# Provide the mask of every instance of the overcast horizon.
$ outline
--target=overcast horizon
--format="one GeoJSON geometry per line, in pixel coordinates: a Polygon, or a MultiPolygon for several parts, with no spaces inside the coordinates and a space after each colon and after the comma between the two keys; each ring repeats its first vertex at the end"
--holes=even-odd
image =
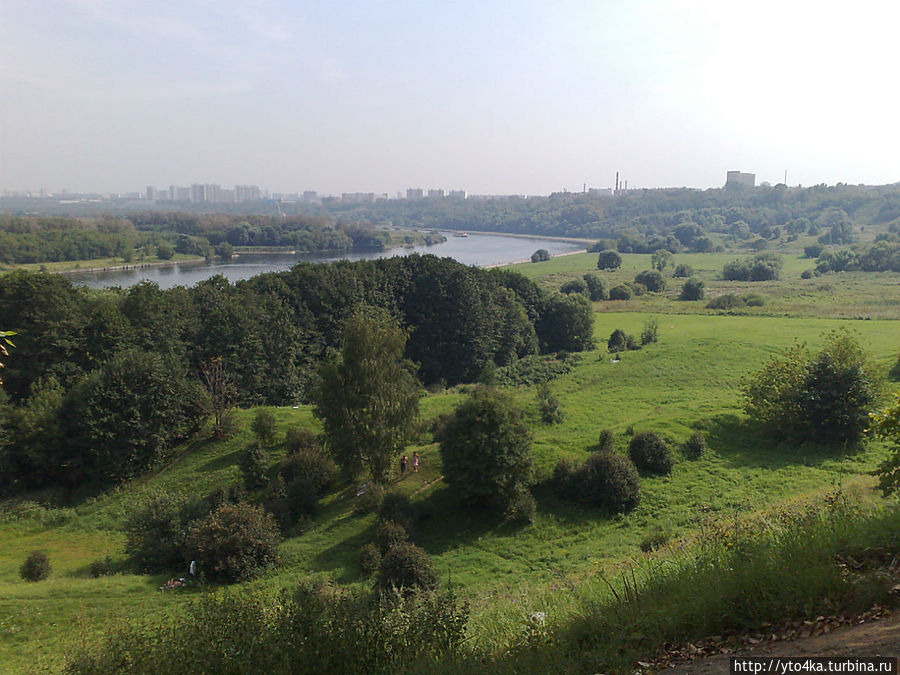
{"type": "Polygon", "coordinates": [[[474,194],[539,194],[613,186],[617,170],[630,187],[721,187],[728,169],[752,172],[759,182],[798,184],[897,183],[900,140],[891,121],[898,98],[893,82],[893,33],[900,10],[871,1],[835,7],[818,3],[606,2],[309,3],[194,0],[151,2],[88,0],[0,1],[0,188],[80,192],[130,192],[192,183],[255,184],[276,192],[403,192],[407,187],[465,189],[474,194]]]}

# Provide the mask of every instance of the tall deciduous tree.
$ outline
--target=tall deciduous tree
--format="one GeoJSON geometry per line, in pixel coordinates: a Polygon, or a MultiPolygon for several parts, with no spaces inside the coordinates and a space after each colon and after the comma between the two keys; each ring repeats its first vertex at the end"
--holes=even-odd
{"type": "Polygon", "coordinates": [[[357,473],[366,466],[375,480],[381,482],[388,477],[395,455],[401,451],[410,436],[418,411],[419,385],[410,362],[403,359],[407,336],[385,311],[370,308],[352,315],[346,320],[342,333],[340,356],[321,365],[319,383],[313,388],[314,413],[323,423],[326,439],[335,458],[348,473],[357,473]]]}

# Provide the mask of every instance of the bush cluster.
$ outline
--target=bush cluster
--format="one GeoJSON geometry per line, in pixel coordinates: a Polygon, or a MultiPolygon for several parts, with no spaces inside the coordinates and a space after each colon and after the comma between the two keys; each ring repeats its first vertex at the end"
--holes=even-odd
{"type": "Polygon", "coordinates": [[[572,460],[560,460],[554,469],[553,480],[554,489],[561,496],[571,498],[600,508],[611,513],[623,513],[634,509],[640,501],[640,487],[638,474],[633,463],[627,458],[610,451],[600,450],[590,455],[581,467],[576,468],[572,460]]]}
{"type": "Polygon", "coordinates": [[[661,292],[665,290],[666,283],[661,271],[655,270],[646,270],[641,272],[636,275],[634,280],[635,284],[641,284],[650,292],[661,292]]]}
{"type": "Polygon", "coordinates": [[[635,350],[640,349],[640,346],[635,338],[621,329],[616,329],[611,334],[607,342],[607,348],[610,353],[616,353],[628,350],[635,350]]]}
{"type": "Polygon", "coordinates": [[[856,338],[847,332],[840,331],[829,334],[822,352],[812,355],[802,345],[796,345],[769,361],[760,371],[744,381],[743,390],[746,411],[750,417],[773,432],[789,436],[798,441],[808,440],[830,443],[853,443],[859,440],[869,424],[869,415],[877,397],[879,377],[856,338]]]}
{"type": "Polygon", "coordinates": [[[725,264],[722,275],[725,280],[748,281],[766,281],[779,279],[782,267],[782,261],[779,255],[772,253],[760,253],[751,257],[733,260],[725,264]]]}
{"type": "Polygon", "coordinates": [[[674,465],[674,460],[666,442],[653,432],[641,432],[634,435],[629,444],[629,456],[639,470],[652,474],[666,475],[670,473],[674,465]]]}
{"type": "Polygon", "coordinates": [[[696,277],[692,277],[685,281],[680,294],[679,299],[685,301],[690,301],[703,300],[705,292],[704,282],[696,277]]]}
{"type": "Polygon", "coordinates": [[[131,673],[143,675],[158,674],[161,664],[176,664],[178,672],[241,673],[371,673],[376,674],[426,672],[457,658],[467,637],[468,607],[449,593],[419,593],[414,595],[346,590],[306,580],[293,592],[208,595],[177,610],[174,617],[124,626],[98,642],[79,649],[67,663],[67,673],[131,673]]]}
{"type": "Polygon", "coordinates": [[[235,504],[224,504],[203,519],[196,522],[187,534],[187,545],[192,557],[207,577],[228,581],[241,581],[255,578],[278,563],[278,548],[281,538],[275,519],[260,507],[245,503],[235,504]]]}
{"type": "Polygon", "coordinates": [[[734,294],[725,294],[712,299],[707,303],[706,308],[724,310],[742,307],[761,306],[765,305],[765,299],[761,296],[757,294],[748,294],[741,296],[734,294]]]}
{"type": "Polygon", "coordinates": [[[423,549],[409,542],[398,542],[389,548],[382,557],[376,582],[376,587],[384,591],[395,589],[402,589],[406,592],[413,592],[419,590],[433,590],[437,585],[438,579],[436,570],[429,556],[423,549]]]}

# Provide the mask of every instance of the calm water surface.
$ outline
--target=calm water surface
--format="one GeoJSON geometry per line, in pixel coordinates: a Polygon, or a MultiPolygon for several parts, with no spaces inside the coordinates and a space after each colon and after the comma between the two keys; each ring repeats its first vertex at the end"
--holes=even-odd
{"type": "Polygon", "coordinates": [[[411,248],[399,248],[377,253],[355,253],[324,255],[296,254],[245,254],[228,262],[198,263],[182,263],[170,266],[139,269],[71,273],[66,276],[75,283],[97,288],[116,286],[128,287],[145,280],[156,282],[163,289],[178,285],[189,286],[220,273],[233,283],[262,273],[287,270],[301,261],[330,262],[343,259],[352,260],[371,259],[407,255],[411,253],[432,254],[442,257],[450,257],[467,265],[486,266],[507,263],[528,259],[535,250],[542,248],[553,254],[565,253],[585,248],[578,244],[537,238],[511,237],[496,235],[470,234],[464,238],[445,233],[448,239],[445,243],[432,246],[418,246],[411,248]]]}

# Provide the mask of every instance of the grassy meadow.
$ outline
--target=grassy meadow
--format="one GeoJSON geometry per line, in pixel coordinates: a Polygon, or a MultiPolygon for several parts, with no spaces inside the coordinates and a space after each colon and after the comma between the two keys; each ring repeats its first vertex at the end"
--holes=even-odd
{"type": "MultiPolygon", "coordinates": [[[[525,411],[534,439],[537,515],[532,525],[513,526],[463,508],[441,477],[440,455],[428,429],[430,420],[453,409],[465,396],[466,386],[425,394],[421,402],[422,431],[413,447],[422,457],[420,472],[395,477],[390,489],[410,495],[422,516],[414,539],[432,555],[443,580],[470,601],[472,644],[498,651],[520,632],[530,611],[546,611],[551,623],[561,624],[571,617],[582,589],[598,589],[600,573],[614,576],[623,565],[646,558],[639,545],[648,532],[662,531],[676,541],[688,541],[714,524],[735,521],[844,486],[868,495],[872,481],[868,475],[886,455],[886,446],[875,441],[853,450],[793,447],[759,434],[741,412],[740,379],[759,369],[768,358],[796,340],[818,348],[830,330],[854,330],[877,365],[886,373],[900,350],[900,285],[891,274],[830,275],[802,281],[799,275],[812,261],[786,255],[782,281],[759,283],[721,281],[721,266],[737,254],[678,254],[666,271],[668,290],[626,302],[594,302],[595,350],[582,353],[575,368],[550,383],[566,414],[562,425],[541,424],[533,386],[510,389],[525,411]],[[625,452],[630,432],[657,431],[677,447],[696,429],[706,432],[709,448],[701,459],[687,460],[676,450],[676,465],[670,477],[641,477],[642,501],[635,511],[615,518],[554,496],[546,483],[558,458],[585,459],[605,427],[615,432],[617,451],[625,452]],[[670,279],[673,266],[687,262],[707,284],[707,298],[726,292],[765,294],[767,304],[727,315],[703,308],[706,303],[677,301],[681,280],[670,279]],[[637,335],[652,316],[659,322],[659,341],[611,360],[604,341],[616,327],[637,335]]],[[[240,480],[237,458],[252,441],[252,409],[237,412],[238,433],[223,441],[198,440],[179,449],[178,457],[164,469],[64,510],[25,506],[0,512],[0,672],[54,672],[70,649],[125,619],[171,613],[200,590],[159,591],[167,576],[138,575],[127,565],[122,527],[125,517],[152,491],[163,490],[198,496],[240,480]],[[18,568],[32,549],[48,552],[53,569],[48,580],[30,584],[19,579],[18,568]],[[109,555],[115,574],[90,578],[88,565],[109,555]]],[[[266,589],[292,587],[301,576],[317,575],[348,585],[364,584],[357,561],[358,549],[372,538],[375,516],[354,514],[355,484],[344,484],[325,497],[311,530],[286,538],[281,548],[282,564],[276,571],[244,586],[266,589]]],[[[596,254],[577,254],[516,268],[550,289],[592,270],[614,285],[649,267],[649,255],[625,255],[622,268],[614,273],[596,271],[596,254]]],[[[294,425],[320,431],[308,407],[275,409],[280,431],[294,425]]],[[[271,465],[284,455],[283,447],[269,449],[271,465]]]]}

